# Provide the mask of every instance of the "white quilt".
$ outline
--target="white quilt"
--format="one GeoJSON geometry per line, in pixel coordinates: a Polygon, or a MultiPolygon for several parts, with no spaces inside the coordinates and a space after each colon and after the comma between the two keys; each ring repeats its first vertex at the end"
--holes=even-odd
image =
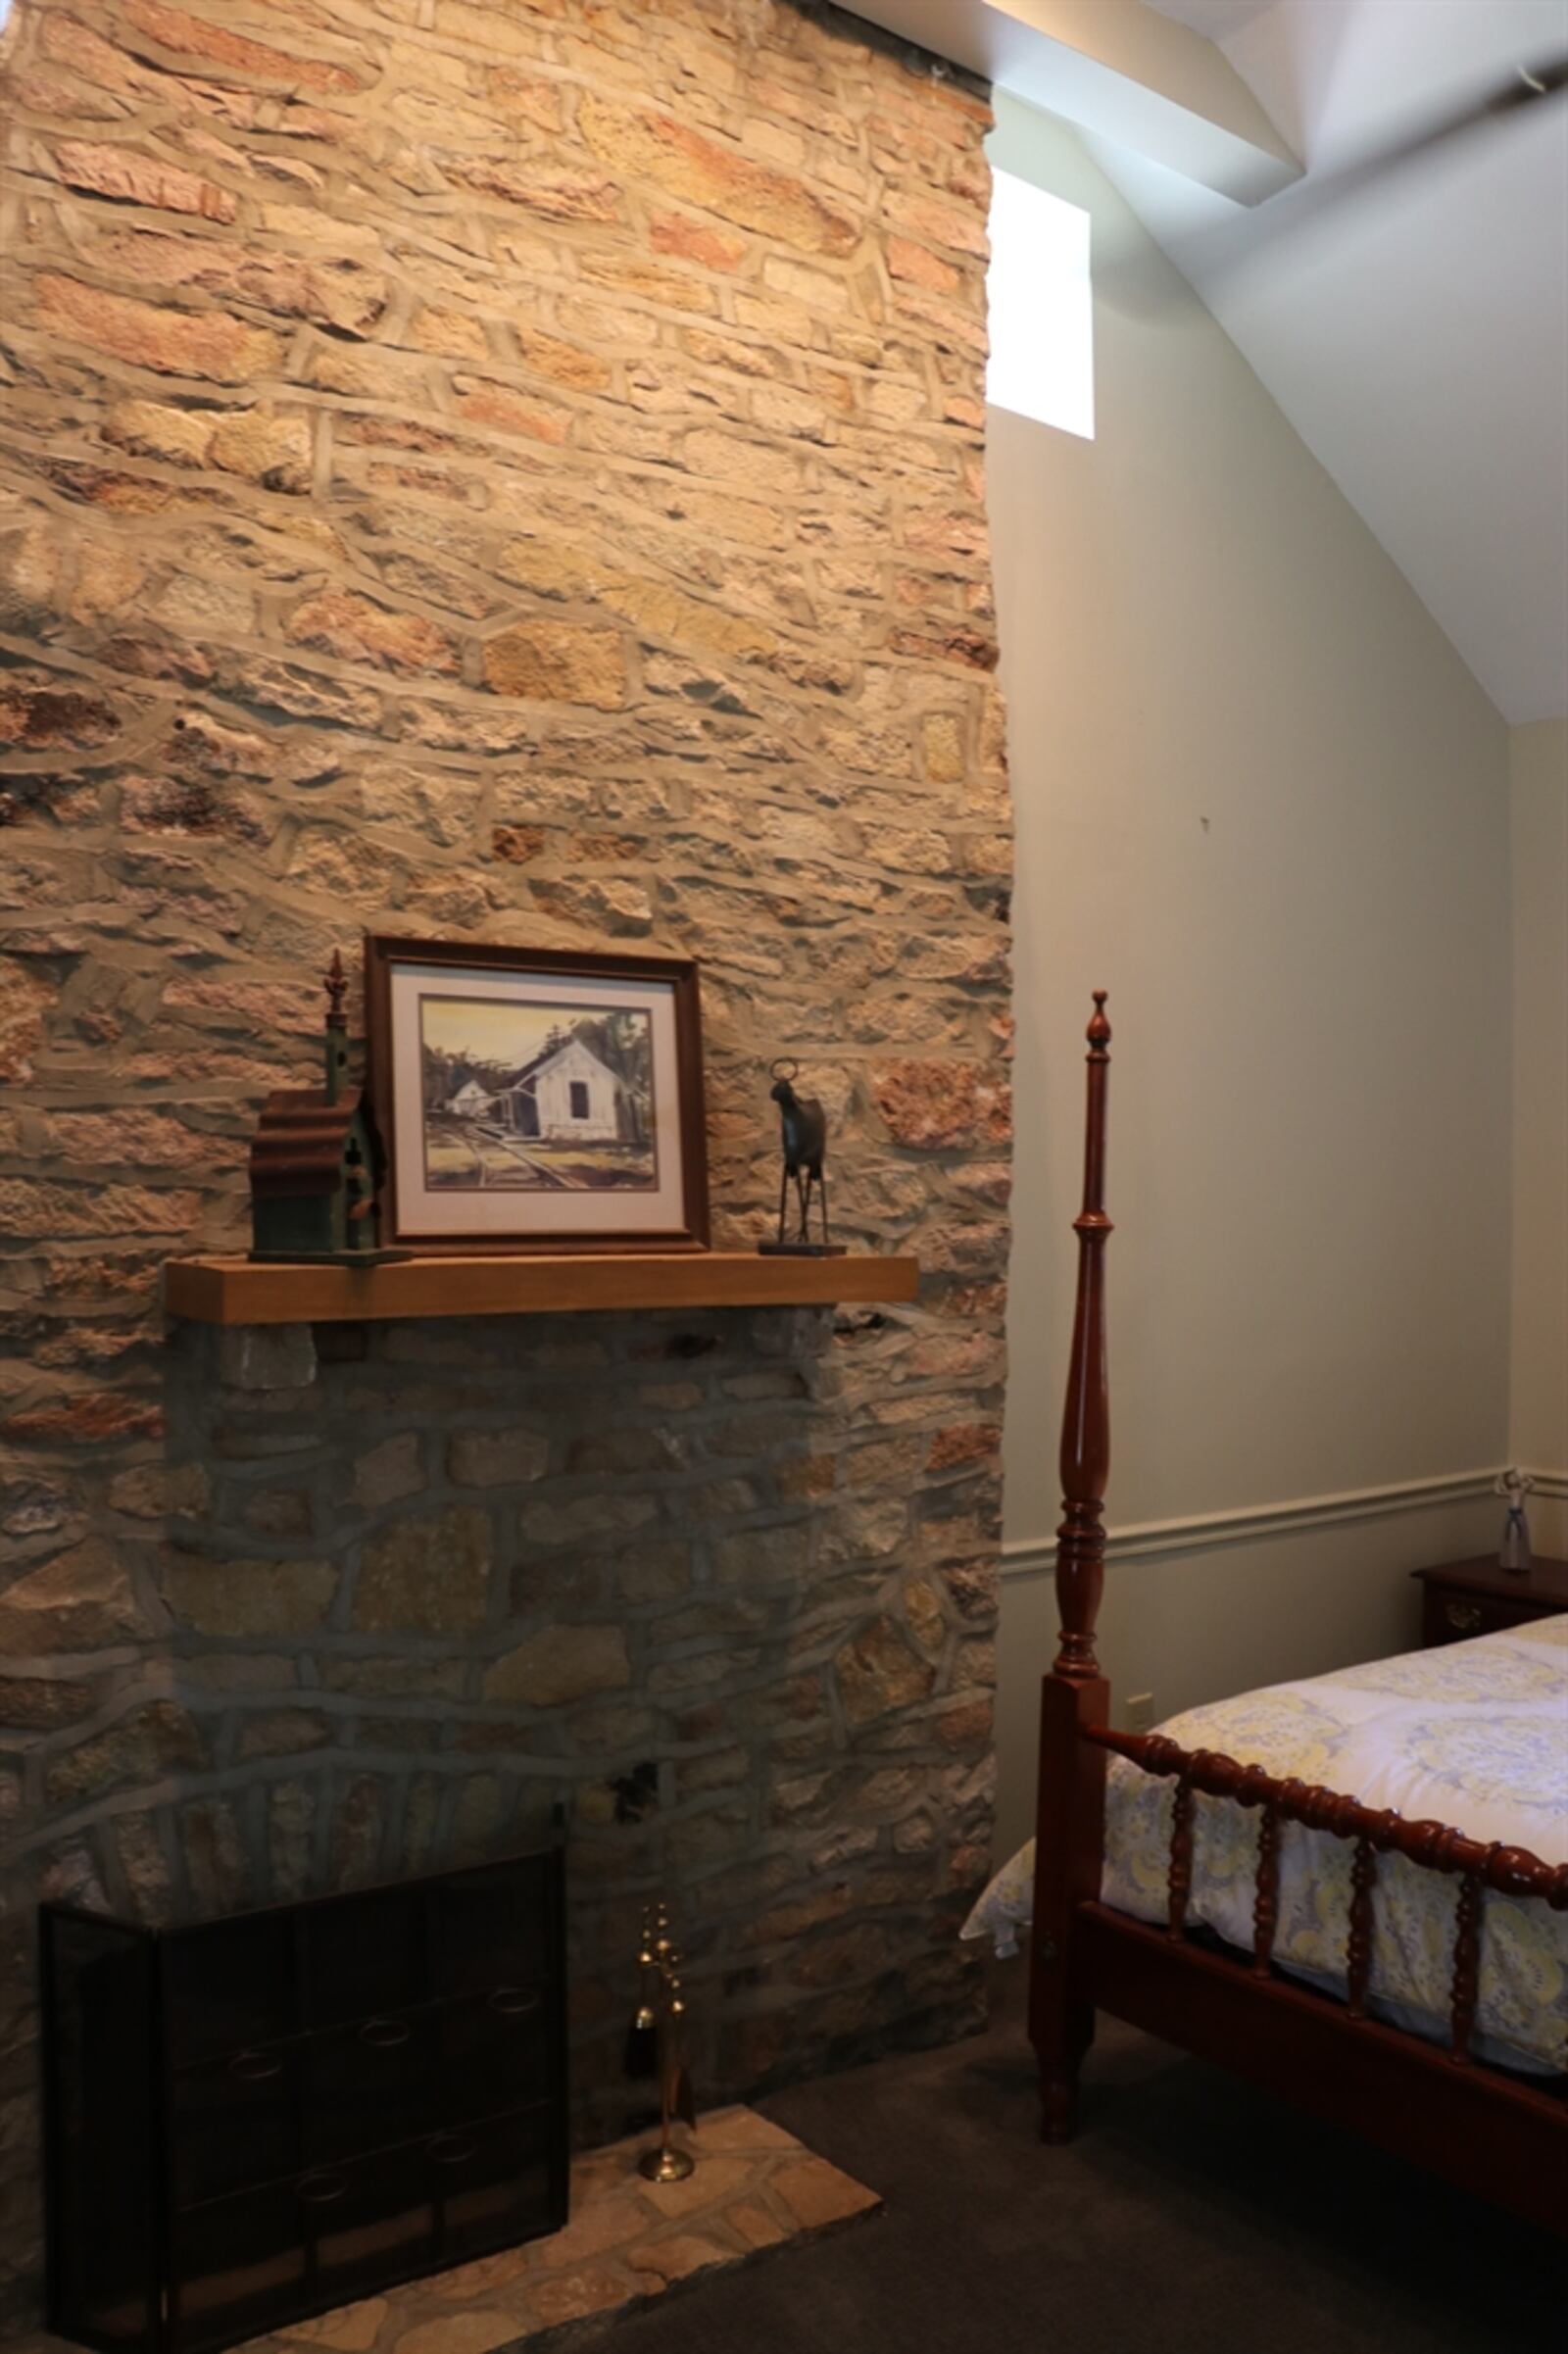
{"type": "MultiPolygon", "coordinates": [[[[1185,1712],[1159,1728],[1186,1749],[1203,1747],[1354,1796],[1366,1805],[1457,1825],[1471,1839],[1524,1847],[1551,1866],[1568,1859],[1568,1614],[1517,1630],[1283,1685],[1185,1712]]],[[[1568,1913],[1487,1892],[1475,2048],[1480,2055],[1536,2072],[1568,2070],[1568,1913]]],[[[1387,1854],[1378,1858],[1370,2006],[1375,2013],[1446,2038],[1457,1880],[1387,1854]]],[[[1291,1824],[1283,1832],[1275,1961],[1296,1976],[1343,1995],[1352,1844],[1291,1824]]],[[[1102,1902],[1144,1920],[1164,1921],[1173,1784],[1114,1758],[1108,1771],[1102,1902]]],[[[1236,1947],[1250,1950],[1258,1812],[1199,1795],[1189,1926],[1205,1925],[1236,1947]]],[[[993,1936],[999,1952],[1010,1951],[1032,1906],[1033,1842],[998,1873],[965,1924],[964,1937],[993,1936]]]]}

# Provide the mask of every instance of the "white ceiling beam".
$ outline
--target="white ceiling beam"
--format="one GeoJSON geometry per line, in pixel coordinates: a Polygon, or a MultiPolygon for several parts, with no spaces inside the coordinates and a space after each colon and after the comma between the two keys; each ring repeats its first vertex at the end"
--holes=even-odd
{"type": "Polygon", "coordinates": [[[1122,145],[1242,204],[1253,205],[1300,177],[1302,167],[1217,45],[1139,0],[848,0],[857,15],[987,77],[995,86],[1122,145]]]}

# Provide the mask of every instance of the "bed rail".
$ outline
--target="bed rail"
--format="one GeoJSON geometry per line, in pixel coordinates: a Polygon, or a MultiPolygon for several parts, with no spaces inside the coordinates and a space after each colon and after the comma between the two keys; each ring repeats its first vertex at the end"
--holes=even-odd
{"type": "Polygon", "coordinates": [[[1528,1850],[1499,1842],[1482,1843],[1433,1819],[1406,1820],[1396,1809],[1371,1809],[1351,1797],[1293,1777],[1277,1778],[1258,1767],[1207,1749],[1189,1751],[1163,1734],[1141,1735],[1084,1726],[1081,1738],[1157,1778],[1176,1778],[1167,1881],[1168,1937],[1177,1943],[1184,1937],[1192,1876],[1195,1795],[1200,1792],[1261,1811],[1254,1888],[1252,1975],[1269,1977],[1277,1913],[1280,1828],[1289,1822],[1354,1842],[1347,1942],[1348,2015],[1365,2018],[1372,1958],[1372,1911],[1379,1854],[1394,1852],[1420,1867],[1458,1877],[1448,2055],[1458,2065],[1468,2064],[1477,2003],[1486,1889],[1515,1897],[1540,1898],[1555,1911],[1568,1910],[1568,1863],[1551,1867],[1528,1850]]]}

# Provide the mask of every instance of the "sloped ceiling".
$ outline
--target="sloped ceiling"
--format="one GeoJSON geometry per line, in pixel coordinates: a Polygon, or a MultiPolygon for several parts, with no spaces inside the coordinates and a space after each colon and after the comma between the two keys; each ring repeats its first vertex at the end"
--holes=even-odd
{"type": "MultiPolygon", "coordinates": [[[[1568,94],[1453,139],[1328,205],[1314,205],[1327,179],[1504,87],[1520,66],[1568,57],[1568,0],[849,0],[873,22],[992,76],[1000,88],[1067,119],[1213,313],[1510,721],[1568,714],[1568,94]]],[[[1095,254],[1097,291],[1116,300],[1115,254],[1095,254]]]]}
{"type": "MultiPolygon", "coordinates": [[[[1245,211],[1100,138],[1093,149],[1415,588],[1508,720],[1568,714],[1568,98],[1557,98],[1450,141],[1291,226],[1297,192],[1245,211]]],[[[1163,12],[1213,37],[1307,166],[1305,188],[1503,83],[1517,67],[1568,54],[1568,0],[1285,0],[1260,10],[1242,0],[1156,0],[1163,12]]]]}
{"type": "Polygon", "coordinates": [[[1159,11],[1214,41],[1221,42],[1253,19],[1268,12],[1274,0],[1151,0],[1159,11]]]}

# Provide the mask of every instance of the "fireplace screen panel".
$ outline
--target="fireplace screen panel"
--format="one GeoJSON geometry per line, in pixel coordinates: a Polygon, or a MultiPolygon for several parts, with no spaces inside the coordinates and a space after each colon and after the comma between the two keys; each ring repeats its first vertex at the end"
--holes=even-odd
{"type": "Polygon", "coordinates": [[[47,1907],[42,1918],[42,1979],[47,2058],[45,2119],[49,2226],[49,2319],[59,2334],[107,2349],[151,2345],[159,2320],[158,2206],[150,2168],[126,2165],[127,2155],[154,2147],[157,2114],[154,2051],[149,2027],[154,2014],[156,1940],[134,1929],[47,1907]]]}
{"type": "Polygon", "coordinates": [[[202,2354],[412,2277],[562,2228],[567,2183],[563,1871],[559,1850],[485,1868],[155,1936],[66,1908],[45,1908],[41,1934],[48,1990],[50,2327],[86,2344],[159,2354],[202,2354]]]}

